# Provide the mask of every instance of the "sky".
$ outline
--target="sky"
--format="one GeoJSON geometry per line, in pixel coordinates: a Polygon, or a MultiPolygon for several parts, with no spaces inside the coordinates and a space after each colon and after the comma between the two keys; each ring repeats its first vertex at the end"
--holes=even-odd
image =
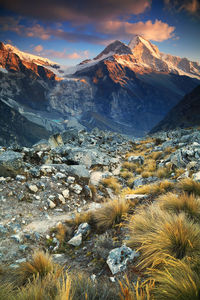
{"type": "Polygon", "coordinates": [[[125,43],[128,43],[134,35],[140,35],[149,40],[158,47],[161,52],[168,53],[182,57],[186,57],[191,60],[200,62],[200,0],[91,0],[36,0],[32,1],[22,0],[0,0],[0,40],[5,43],[9,43],[23,51],[49,58],[53,61],[69,66],[77,64],[86,59],[95,57],[110,43],[115,40],[120,40],[125,43]]]}

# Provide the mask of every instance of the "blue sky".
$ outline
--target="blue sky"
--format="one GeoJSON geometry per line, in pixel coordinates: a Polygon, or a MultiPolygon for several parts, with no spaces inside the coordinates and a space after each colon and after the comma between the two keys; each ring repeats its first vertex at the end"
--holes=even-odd
{"type": "Polygon", "coordinates": [[[150,40],[159,47],[160,51],[188,58],[194,61],[200,62],[200,0],[106,0],[102,0],[97,2],[93,0],[75,0],[71,1],[67,0],[36,0],[31,2],[26,0],[0,0],[0,40],[6,43],[10,43],[19,48],[20,50],[47,57],[54,61],[67,65],[74,65],[85,59],[95,57],[109,43],[114,40],[118,39],[126,43],[128,43],[132,36],[136,34],[141,35],[150,40]]]}

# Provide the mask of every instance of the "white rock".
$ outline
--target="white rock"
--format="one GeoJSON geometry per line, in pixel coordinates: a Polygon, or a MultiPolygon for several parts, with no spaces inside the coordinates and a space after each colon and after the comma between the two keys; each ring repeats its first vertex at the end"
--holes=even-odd
{"type": "Polygon", "coordinates": [[[30,192],[35,193],[39,190],[38,189],[36,185],[28,185],[28,190],[29,188],[30,192]]]}
{"type": "Polygon", "coordinates": [[[71,185],[71,188],[76,194],[80,194],[81,193],[83,188],[78,184],[73,184],[75,185],[71,185]]]}
{"type": "Polygon", "coordinates": [[[49,199],[48,200],[48,204],[49,208],[53,209],[54,208],[56,207],[56,204],[52,201],[49,199]]]}
{"type": "Polygon", "coordinates": [[[67,198],[65,199],[69,198],[69,189],[66,189],[62,191],[62,196],[63,194],[64,198],[67,198]]]}
{"type": "Polygon", "coordinates": [[[64,195],[58,194],[58,198],[61,203],[64,204],[66,203],[65,198],[62,196],[64,195]]]}
{"type": "Polygon", "coordinates": [[[69,176],[66,181],[67,181],[67,183],[71,184],[75,182],[75,178],[71,176],[69,176]]]}
{"type": "Polygon", "coordinates": [[[68,241],[68,244],[75,246],[80,246],[82,242],[82,235],[80,232],[80,234],[75,236],[71,239],[68,241]]]}

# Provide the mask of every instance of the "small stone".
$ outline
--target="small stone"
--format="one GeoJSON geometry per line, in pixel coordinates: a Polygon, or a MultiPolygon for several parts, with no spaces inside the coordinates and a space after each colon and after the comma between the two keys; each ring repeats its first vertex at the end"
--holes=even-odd
{"type": "Polygon", "coordinates": [[[39,190],[38,189],[36,185],[28,184],[28,188],[31,193],[35,193],[39,190]]]}
{"type": "Polygon", "coordinates": [[[72,245],[76,247],[76,246],[80,246],[82,242],[82,235],[80,232],[80,234],[75,236],[68,241],[68,244],[72,245]]]}
{"type": "Polygon", "coordinates": [[[75,178],[71,176],[69,176],[66,181],[67,181],[67,183],[71,184],[75,182],[75,178]]]}
{"type": "Polygon", "coordinates": [[[11,235],[11,237],[9,237],[18,243],[21,243],[22,241],[23,240],[21,235],[19,234],[14,234],[16,235],[11,235]]]}
{"type": "Polygon", "coordinates": [[[64,198],[67,198],[65,199],[69,198],[69,191],[70,190],[66,189],[62,191],[62,196],[63,194],[64,198]]]}
{"type": "Polygon", "coordinates": [[[81,193],[83,188],[78,184],[75,184],[70,186],[73,191],[77,194],[80,194],[81,193]]]}
{"type": "Polygon", "coordinates": [[[91,279],[94,283],[96,280],[96,275],[94,274],[91,275],[91,279]]]}
{"type": "Polygon", "coordinates": [[[64,195],[58,194],[58,201],[59,199],[60,203],[65,204],[66,202],[64,197],[62,196],[64,195]]]}
{"type": "Polygon", "coordinates": [[[115,283],[115,277],[109,277],[110,281],[113,283],[115,283]]]}
{"type": "Polygon", "coordinates": [[[53,209],[54,208],[56,207],[56,204],[52,201],[49,199],[48,200],[48,204],[49,208],[53,209]]]}
{"type": "Polygon", "coordinates": [[[26,177],[22,175],[17,175],[16,178],[17,181],[24,182],[26,181],[26,177]]]}

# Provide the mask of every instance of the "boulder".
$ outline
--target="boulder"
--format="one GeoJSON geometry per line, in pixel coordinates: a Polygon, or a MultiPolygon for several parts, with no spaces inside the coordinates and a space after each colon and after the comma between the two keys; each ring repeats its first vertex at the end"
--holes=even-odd
{"type": "Polygon", "coordinates": [[[114,249],[110,251],[110,252],[107,259],[107,263],[113,275],[117,273],[125,270],[127,266],[127,262],[133,260],[134,258],[139,256],[139,254],[135,251],[128,247],[124,245],[122,246],[114,249]]]}
{"type": "Polygon", "coordinates": [[[0,155],[0,176],[9,177],[16,177],[19,173],[23,172],[23,155],[20,153],[15,152],[10,150],[6,151],[0,155]]]}

